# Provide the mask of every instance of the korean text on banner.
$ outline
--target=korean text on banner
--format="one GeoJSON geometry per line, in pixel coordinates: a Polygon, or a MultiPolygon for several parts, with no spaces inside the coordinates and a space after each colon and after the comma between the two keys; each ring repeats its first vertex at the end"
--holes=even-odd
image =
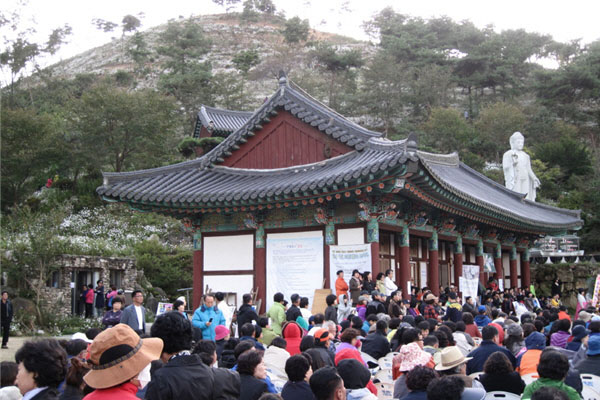
{"type": "Polygon", "coordinates": [[[323,237],[287,238],[275,238],[267,237],[267,264],[266,268],[267,276],[267,297],[266,301],[268,310],[273,301],[273,295],[278,292],[284,293],[286,297],[296,293],[309,299],[309,304],[312,304],[315,289],[321,289],[323,280],[323,237]]]}
{"type": "Polygon", "coordinates": [[[336,272],[340,270],[344,271],[344,280],[348,283],[352,275],[352,271],[355,269],[362,273],[366,271],[372,272],[371,251],[371,244],[360,244],[358,245],[344,245],[330,246],[330,285],[333,290],[335,287],[335,282],[337,278],[336,272]]]}
{"type": "Polygon", "coordinates": [[[478,298],[478,291],[479,279],[468,279],[463,277],[459,277],[459,285],[463,296],[463,300],[470,296],[473,300],[477,302],[478,298]]]}

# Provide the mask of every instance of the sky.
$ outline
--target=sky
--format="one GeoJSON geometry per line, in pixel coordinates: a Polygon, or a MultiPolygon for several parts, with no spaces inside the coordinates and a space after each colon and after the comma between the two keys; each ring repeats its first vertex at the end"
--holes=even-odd
{"type": "MultiPolygon", "coordinates": [[[[309,19],[311,27],[318,30],[337,33],[368,41],[361,24],[386,7],[392,7],[396,12],[425,18],[447,16],[456,21],[469,20],[480,28],[492,24],[498,31],[523,28],[527,31],[551,35],[555,40],[566,42],[576,39],[582,39],[582,43],[589,43],[600,38],[600,24],[597,19],[600,14],[600,0],[507,0],[499,1],[477,0],[275,0],[278,10],[284,10],[287,18],[298,16],[303,19],[309,19]]],[[[119,23],[126,14],[137,15],[143,11],[142,30],[181,16],[211,14],[225,12],[224,8],[214,4],[212,0],[52,0],[2,0],[2,12],[21,9],[20,31],[30,28],[35,28],[38,41],[45,41],[53,28],[67,24],[72,27],[73,33],[55,56],[38,61],[43,66],[71,57],[88,49],[104,44],[119,33],[105,33],[97,30],[91,19],[98,18],[119,23]]],[[[1,41],[16,34],[5,25],[0,32],[1,41]]]]}

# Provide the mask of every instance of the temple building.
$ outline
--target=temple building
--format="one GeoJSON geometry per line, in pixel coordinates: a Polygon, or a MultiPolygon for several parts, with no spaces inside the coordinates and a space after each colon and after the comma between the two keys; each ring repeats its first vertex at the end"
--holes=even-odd
{"type": "Polygon", "coordinates": [[[347,259],[370,270],[374,276],[391,268],[398,287],[408,296],[409,285],[420,287],[427,286],[438,294],[441,286],[458,285],[465,265],[478,265],[482,283],[493,274],[506,288],[530,285],[529,249],[535,240],[546,235],[561,235],[582,227],[581,212],[557,208],[530,201],[461,163],[458,154],[433,154],[419,150],[417,137],[413,133],[403,140],[390,141],[381,133],[372,131],[352,122],[315,99],[281,75],[277,91],[252,114],[202,106],[194,133],[196,137],[223,135],[227,138],[210,152],[193,160],[154,169],[120,173],[104,173],[104,183],[96,190],[106,201],[126,203],[135,210],[161,213],[180,219],[194,238],[194,306],[199,304],[204,287],[243,294],[256,287],[263,304],[271,302],[273,292],[309,294],[322,287],[333,287],[335,273],[334,250],[353,249],[355,256],[347,259]]]}

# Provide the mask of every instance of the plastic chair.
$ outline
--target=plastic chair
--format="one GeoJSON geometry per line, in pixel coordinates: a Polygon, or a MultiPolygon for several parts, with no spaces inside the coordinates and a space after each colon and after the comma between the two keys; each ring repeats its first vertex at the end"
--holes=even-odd
{"type": "Polygon", "coordinates": [[[379,400],[393,400],[393,384],[380,382],[375,384],[376,388],[377,388],[378,392],[377,396],[379,400]]]}
{"type": "Polygon", "coordinates": [[[518,400],[522,397],[513,393],[502,391],[494,391],[492,392],[488,392],[485,397],[484,399],[487,400],[518,400]]]}
{"type": "Polygon", "coordinates": [[[382,369],[375,374],[374,378],[379,380],[380,382],[385,383],[393,384],[393,380],[392,373],[391,369],[382,369]]]}
{"type": "Polygon", "coordinates": [[[522,379],[525,383],[527,385],[533,382],[539,378],[539,375],[536,373],[532,373],[528,374],[521,376],[522,379]]]}
{"type": "Polygon", "coordinates": [[[580,375],[583,384],[590,387],[597,392],[600,393],[600,376],[585,373],[580,375]]]}
{"type": "Polygon", "coordinates": [[[378,360],[378,363],[381,369],[386,369],[390,370],[392,369],[393,357],[390,357],[387,356],[383,357],[378,360]]]}
{"type": "Polygon", "coordinates": [[[589,386],[585,385],[584,385],[581,392],[583,400],[596,400],[600,399],[600,393],[596,391],[589,386]]]}
{"type": "Polygon", "coordinates": [[[368,364],[370,368],[373,368],[373,366],[379,366],[378,361],[368,354],[363,352],[361,352],[361,356],[364,362],[368,364]]]}
{"type": "Polygon", "coordinates": [[[482,371],[478,372],[476,372],[469,375],[469,377],[474,378],[472,379],[476,379],[480,376],[484,374],[484,372],[482,371]]]}

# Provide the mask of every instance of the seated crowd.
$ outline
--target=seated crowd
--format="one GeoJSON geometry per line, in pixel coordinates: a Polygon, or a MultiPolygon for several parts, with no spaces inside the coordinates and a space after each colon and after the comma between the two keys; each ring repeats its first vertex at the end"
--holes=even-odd
{"type": "MultiPolygon", "coordinates": [[[[189,318],[180,303],[173,311],[158,316],[148,332],[139,332],[113,318],[104,330],[91,330],[68,341],[51,339],[27,342],[16,352],[15,363],[2,362],[0,398],[36,400],[55,399],[174,399],[311,400],[376,399],[389,392],[389,398],[443,400],[484,399],[489,392],[510,392],[524,399],[582,399],[582,374],[600,375],[600,312],[590,304],[580,308],[573,319],[556,295],[547,303],[528,290],[512,289],[500,291],[492,285],[477,300],[469,297],[463,302],[454,287],[442,289],[439,298],[426,288],[414,291],[403,299],[402,292],[394,285],[389,270],[371,281],[370,275],[354,271],[350,284],[342,285],[343,274],[340,270],[335,294],[328,295],[323,313],[311,314],[309,299],[293,293],[287,302],[283,293],[275,293],[272,304],[264,315],[258,315],[250,295],[245,295],[231,325],[222,310],[223,293],[205,294],[202,305],[189,318]]],[[[120,298],[112,303],[120,308],[120,298]]]]}

